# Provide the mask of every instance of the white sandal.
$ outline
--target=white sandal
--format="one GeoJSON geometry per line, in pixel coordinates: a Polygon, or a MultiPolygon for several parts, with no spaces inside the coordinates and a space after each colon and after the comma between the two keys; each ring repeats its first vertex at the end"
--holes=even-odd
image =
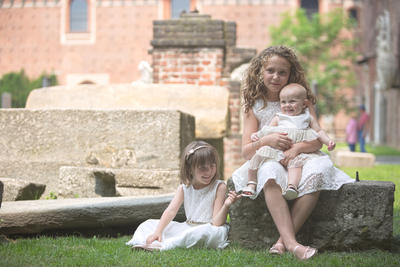
{"type": "Polygon", "coordinates": [[[257,188],[257,183],[253,181],[248,181],[247,184],[248,185],[244,188],[243,189],[241,195],[244,197],[254,197],[256,194],[256,190],[251,187],[247,186],[250,184],[252,184],[256,186],[257,188]]]}
{"type": "Polygon", "coordinates": [[[288,184],[288,186],[286,190],[282,193],[283,197],[287,200],[292,200],[296,198],[297,198],[299,192],[296,186],[292,184],[288,184]]]}

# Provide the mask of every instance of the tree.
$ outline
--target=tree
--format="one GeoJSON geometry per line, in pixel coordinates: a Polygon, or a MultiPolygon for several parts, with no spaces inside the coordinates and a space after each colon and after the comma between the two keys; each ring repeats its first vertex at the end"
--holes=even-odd
{"type": "Polygon", "coordinates": [[[355,52],[355,39],[352,38],[351,30],[355,24],[353,20],[341,9],[337,9],[327,13],[321,14],[315,13],[310,20],[303,9],[299,9],[292,15],[289,13],[284,13],[283,18],[280,25],[270,27],[271,39],[272,45],[286,45],[294,48],[297,52],[300,61],[306,72],[307,78],[310,84],[316,82],[318,86],[317,97],[317,109],[319,114],[336,114],[339,110],[343,108],[347,109],[347,103],[346,98],[342,89],[354,86],[355,80],[355,75],[351,65],[356,56],[355,52]]]}
{"type": "Polygon", "coordinates": [[[45,76],[49,82],[49,86],[57,85],[57,80],[54,74],[51,75],[43,74],[39,77],[31,81],[25,74],[24,69],[19,72],[13,72],[7,73],[2,76],[0,80],[0,95],[5,92],[10,92],[12,99],[12,107],[17,108],[24,108],[26,103],[27,98],[29,94],[33,89],[42,87],[42,81],[45,76]]]}

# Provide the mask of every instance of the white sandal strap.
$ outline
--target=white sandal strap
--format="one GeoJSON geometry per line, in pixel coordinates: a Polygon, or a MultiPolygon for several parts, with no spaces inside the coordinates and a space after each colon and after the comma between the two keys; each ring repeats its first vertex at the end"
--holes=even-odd
{"type": "Polygon", "coordinates": [[[247,184],[250,184],[257,185],[257,182],[252,181],[248,181],[247,184]]]}

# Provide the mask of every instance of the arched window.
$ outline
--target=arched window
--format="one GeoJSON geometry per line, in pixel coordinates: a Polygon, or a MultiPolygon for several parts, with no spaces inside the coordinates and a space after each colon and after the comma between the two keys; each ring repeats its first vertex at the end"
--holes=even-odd
{"type": "Polygon", "coordinates": [[[353,19],[357,26],[359,23],[359,18],[358,9],[354,7],[352,9],[351,7],[348,11],[349,13],[349,17],[353,19]]]}
{"type": "Polygon", "coordinates": [[[311,18],[314,13],[318,13],[319,11],[319,0],[301,0],[300,3],[300,7],[306,10],[306,15],[307,13],[308,18],[311,18]]]}
{"type": "Polygon", "coordinates": [[[172,0],[171,3],[171,17],[174,18],[179,18],[180,14],[184,11],[187,13],[191,12],[190,11],[190,0],[172,0]]]}
{"type": "Polygon", "coordinates": [[[87,0],[70,0],[69,17],[70,32],[88,32],[88,5],[87,0]]]}

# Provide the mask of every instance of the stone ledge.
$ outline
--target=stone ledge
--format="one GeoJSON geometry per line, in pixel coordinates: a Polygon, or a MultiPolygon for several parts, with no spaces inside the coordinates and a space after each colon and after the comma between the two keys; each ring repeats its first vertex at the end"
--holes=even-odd
{"type": "MultiPolygon", "coordinates": [[[[359,250],[374,248],[390,249],[393,232],[393,208],[395,185],[391,182],[363,181],[350,184],[346,184],[336,191],[322,191],[318,203],[311,216],[297,235],[298,241],[305,244],[316,247],[322,250],[336,250],[340,251],[359,250]]],[[[258,198],[254,201],[244,197],[233,205],[230,212],[231,224],[230,239],[239,243],[245,247],[269,248],[277,239],[279,235],[265,204],[264,194],[260,194],[258,198]]],[[[232,181],[228,180],[229,188],[233,189],[232,181]]]]}
{"type": "MultiPolygon", "coordinates": [[[[86,228],[91,229],[110,227],[127,227],[133,231],[138,224],[150,218],[159,219],[173,197],[172,195],[164,195],[155,197],[121,197],[99,198],[47,200],[8,202],[3,202],[0,211],[0,234],[10,235],[17,234],[34,234],[52,230],[69,230],[86,228]]],[[[175,219],[178,220],[185,220],[182,208],[175,219]]]]}
{"type": "Polygon", "coordinates": [[[150,191],[152,195],[157,194],[159,195],[164,194],[173,193],[179,185],[179,170],[163,169],[143,169],[121,168],[120,169],[108,168],[79,167],[73,166],[64,166],[60,168],[58,191],[60,197],[65,198],[73,198],[76,194],[80,197],[97,197],[126,196],[141,196],[150,191]]]}

